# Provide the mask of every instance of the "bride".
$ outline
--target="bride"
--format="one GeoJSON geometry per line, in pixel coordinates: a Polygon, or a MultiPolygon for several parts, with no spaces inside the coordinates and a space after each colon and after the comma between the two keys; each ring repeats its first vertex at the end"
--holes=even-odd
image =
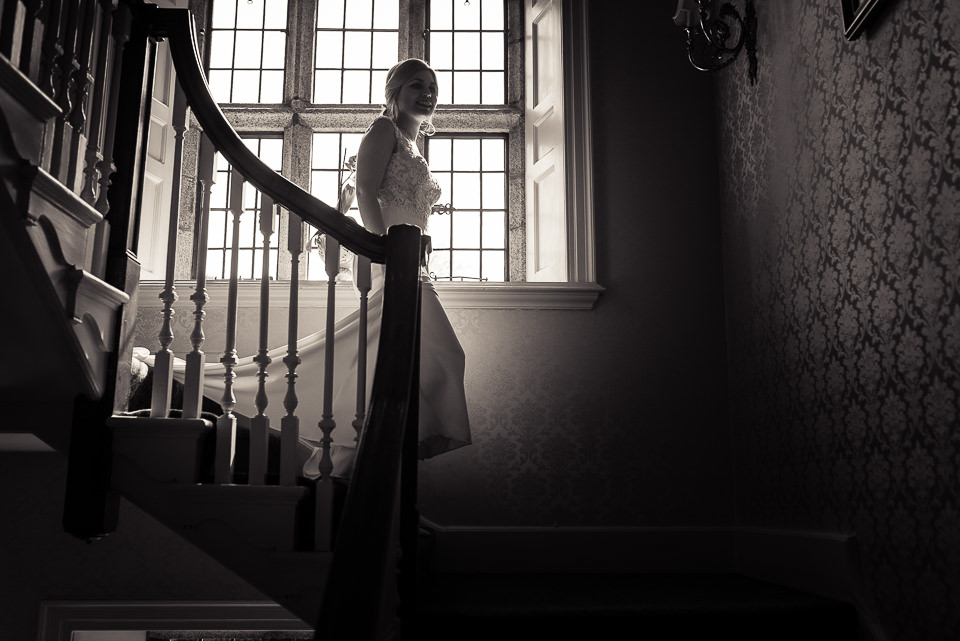
{"type": "MultiPolygon", "coordinates": [[[[385,89],[385,108],[364,134],[358,153],[356,182],[357,198],[364,227],[381,235],[393,224],[413,224],[426,231],[431,208],[440,198],[440,189],[416,143],[419,135],[432,133],[431,117],[437,105],[437,81],[435,72],[421,59],[409,59],[395,65],[387,74],[385,89]]],[[[471,438],[464,391],[464,353],[425,269],[422,273],[419,456],[426,459],[471,443],[471,438]]],[[[348,477],[352,466],[356,433],[351,426],[356,406],[358,312],[353,313],[336,323],[334,353],[334,416],[337,426],[332,435],[333,476],[348,477]]],[[[318,477],[320,431],[317,425],[321,418],[325,341],[325,330],[297,340],[301,364],[296,371],[298,404],[296,413],[300,418],[301,451],[304,476],[318,477]]],[[[382,305],[383,265],[371,265],[371,287],[368,302],[367,400],[370,392],[379,340],[382,305]]],[[[235,368],[237,377],[233,384],[238,420],[243,424],[256,413],[255,398],[258,390],[257,365],[250,357],[242,359],[235,368]]],[[[280,406],[287,388],[284,346],[271,351],[266,390],[273,407],[280,406]]],[[[211,363],[205,367],[204,396],[219,400],[224,389],[222,365],[211,363]]],[[[182,381],[183,366],[175,368],[175,376],[182,381]]]]}

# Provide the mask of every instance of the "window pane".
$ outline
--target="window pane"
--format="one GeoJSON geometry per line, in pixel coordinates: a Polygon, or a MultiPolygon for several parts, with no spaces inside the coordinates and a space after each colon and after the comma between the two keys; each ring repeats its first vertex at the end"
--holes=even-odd
{"type": "Polygon", "coordinates": [[[233,67],[240,69],[256,69],[261,67],[261,59],[262,41],[263,33],[259,31],[238,31],[236,34],[236,47],[233,67]]]}
{"type": "Polygon", "coordinates": [[[447,171],[452,168],[451,153],[452,140],[448,139],[441,139],[433,138],[429,140],[427,149],[429,164],[432,171],[447,171]]]}
{"type": "Polygon", "coordinates": [[[232,98],[231,102],[240,103],[255,103],[259,101],[260,71],[248,71],[242,70],[234,72],[234,78],[232,98]]]}
{"type": "Polygon", "coordinates": [[[339,155],[340,151],[339,146],[339,134],[333,133],[315,133],[313,137],[313,144],[312,167],[317,169],[321,168],[334,169],[338,166],[339,155]]]}
{"type": "Polygon", "coordinates": [[[284,65],[286,40],[285,34],[280,31],[272,31],[263,33],[263,54],[262,67],[266,69],[283,69],[284,65]]]}
{"type": "Polygon", "coordinates": [[[371,32],[367,31],[361,32],[345,32],[344,37],[344,68],[352,68],[369,69],[371,66],[371,32]]]}
{"type": "Polygon", "coordinates": [[[232,67],[233,57],[234,31],[214,30],[211,35],[210,52],[210,65],[211,69],[218,68],[228,68],[232,67]]]}
{"type": "Polygon", "coordinates": [[[480,272],[480,251],[453,250],[451,261],[451,276],[454,281],[466,280],[471,278],[476,279],[480,272]]]}
{"type": "Polygon", "coordinates": [[[504,30],[504,5],[503,0],[481,0],[481,28],[485,30],[504,30]]]}
{"type": "Polygon", "coordinates": [[[285,29],[287,21],[287,0],[269,0],[269,6],[266,12],[264,26],[267,29],[285,29]]]}
{"type": "Polygon", "coordinates": [[[434,172],[434,176],[441,188],[441,202],[451,202],[453,196],[451,186],[451,174],[447,172],[434,172]]]}
{"type": "Polygon", "coordinates": [[[447,214],[432,214],[428,223],[428,232],[432,240],[432,246],[434,250],[450,248],[450,225],[451,215],[447,214]]]}
{"type": "Polygon", "coordinates": [[[278,138],[271,139],[262,139],[260,146],[259,158],[266,164],[277,169],[282,166],[282,154],[283,140],[278,138]]]}
{"type": "Polygon", "coordinates": [[[395,0],[374,0],[374,8],[373,27],[376,29],[397,29],[399,24],[399,3],[395,0]]]}
{"type": "Polygon", "coordinates": [[[504,76],[503,72],[482,72],[482,104],[505,104],[504,89],[504,76]]]}
{"type": "Polygon", "coordinates": [[[319,0],[318,7],[317,28],[327,28],[342,29],[344,21],[344,0],[319,0]]]}
{"type": "Polygon", "coordinates": [[[315,71],[314,98],[314,102],[319,103],[341,103],[341,76],[342,72],[338,71],[315,71]]]}
{"type": "Polygon", "coordinates": [[[489,173],[482,176],[482,189],[483,207],[486,209],[505,209],[504,194],[504,174],[500,173],[489,173]]]}
{"type": "Polygon", "coordinates": [[[346,7],[345,28],[351,28],[368,29],[372,27],[372,0],[347,0],[346,7]]]}
{"type": "Polygon", "coordinates": [[[232,72],[228,70],[211,70],[209,74],[208,83],[210,86],[213,97],[219,103],[223,103],[230,102],[232,72]]]}
{"type": "Polygon", "coordinates": [[[482,68],[485,70],[500,70],[504,69],[504,35],[501,31],[497,33],[483,33],[481,37],[482,55],[482,68]]]}
{"type": "Polygon", "coordinates": [[[482,169],[485,171],[504,171],[504,164],[505,142],[502,138],[486,138],[482,140],[482,169]]]}
{"type": "Polygon", "coordinates": [[[452,221],[452,244],[454,248],[480,249],[480,233],[480,213],[475,211],[457,211],[455,220],[452,221]]]}
{"type": "Polygon", "coordinates": [[[316,54],[316,68],[332,68],[337,69],[341,68],[343,56],[343,33],[339,31],[317,31],[316,54]]]}
{"type": "Polygon", "coordinates": [[[208,245],[226,247],[226,216],[224,211],[220,210],[211,210],[208,219],[208,245]]]}
{"type": "Polygon", "coordinates": [[[283,102],[283,70],[267,70],[262,73],[262,82],[259,102],[269,104],[278,104],[283,102]]]}
{"type": "Polygon", "coordinates": [[[480,33],[454,33],[454,61],[456,70],[467,69],[480,69],[480,33]]]}
{"type": "Polygon", "coordinates": [[[312,171],[311,194],[331,206],[335,206],[337,197],[337,181],[338,173],[335,171],[312,171]]]}
{"type": "Polygon", "coordinates": [[[481,241],[484,248],[505,248],[505,233],[504,212],[487,211],[483,213],[482,222],[482,236],[481,241]]]}
{"type": "Polygon", "coordinates": [[[389,70],[376,70],[371,72],[371,103],[378,104],[385,102],[384,88],[386,83],[386,77],[389,70]]]}
{"type": "Polygon", "coordinates": [[[343,95],[342,102],[346,104],[364,103],[368,104],[371,102],[370,95],[370,71],[358,71],[348,70],[343,72],[343,95]]]}
{"type": "Polygon", "coordinates": [[[224,250],[208,250],[207,255],[207,259],[205,272],[206,278],[213,279],[221,278],[224,271],[223,263],[224,259],[224,250]]]}
{"type": "Polygon", "coordinates": [[[222,28],[229,29],[235,28],[236,12],[236,4],[235,0],[219,0],[214,3],[212,21],[212,29],[218,29],[222,28]]]}
{"type": "Polygon", "coordinates": [[[452,34],[448,32],[438,32],[430,34],[430,64],[435,70],[439,70],[443,69],[448,70],[453,68],[453,61],[452,34]]]}
{"type": "Polygon", "coordinates": [[[241,245],[244,244],[242,239],[251,239],[251,244],[257,229],[257,216],[255,210],[255,204],[252,198],[245,198],[245,205],[246,209],[245,213],[241,216],[239,230],[241,241],[241,245]]]}
{"type": "Polygon", "coordinates": [[[478,139],[463,139],[457,138],[452,141],[453,145],[453,168],[457,171],[477,171],[481,169],[480,160],[481,141],[478,139]]]}
{"type": "Polygon", "coordinates": [[[481,255],[482,261],[481,276],[484,281],[503,282],[505,275],[505,252],[501,251],[483,251],[481,255]]]}
{"type": "Polygon", "coordinates": [[[246,28],[259,29],[263,27],[264,0],[243,0],[238,3],[236,14],[237,14],[237,28],[246,28]]]}
{"type": "Polygon", "coordinates": [[[453,28],[457,30],[476,30],[480,28],[480,6],[478,2],[468,3],[456,1],[453,4],[453,12],[454,16],[453,23],[453,28]]]}
{"type": "Polygon", "coordinates": [[[372,67],[379,68],[390,68],[398,61],[398,36],[397,32],[377,32],[373,34],[373,50],[372,67]]]}
{"type": "Polygon", "coordinates": [[[481,207],[480,192],[480,175],[475,173],[453,173],[453,185],[452,196],[454,206],[459,209],[478,209],[481,207]]]}
{"type": "Polygon", "coordinates": [[[430,28],[433,30],[449,30],[453,28],[452,10],[453,0],[432,0],[430,3],[430,28]]]}
{"type": "Polygon", "coordinates": [[[477,72],[455,72],[454,103],[459,104],[480,104],[480,74],[477,72]]]}
{"type": "Polygon", "coordinates": [[[453,104],[453,75],[451,72],[437,71],[438,83],[439,87],[438,100],[440,104],[453,104]]]}
{"type": "Polygon", "coordinates": [[[448,280],[450,275],[450,251],[435,251],[431,254],[429,268],[430,272],[438,279],[448,280]]]}

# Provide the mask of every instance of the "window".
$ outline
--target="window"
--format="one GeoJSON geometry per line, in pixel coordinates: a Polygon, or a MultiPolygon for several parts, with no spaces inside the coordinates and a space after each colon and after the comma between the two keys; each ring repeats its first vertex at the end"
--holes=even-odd
{"type": "MultiPolygon", "coordinates": [[[[244,138],[280,141],[280,169],[285,176],[331,205],[337,205],[338,186],[349,174],[347,162],[356,152],[360,137],[380,111],[385,73],[400,58],[423,57],[438,71],[442,103],[433,119],[439,133],[423,142],[423,151],[444,188],[440,203],[449,203],[453,210],[431,216],[430,233],[434,240],[431,271],[437,279],[463,285],[533,281],[592,282],[592,218],[589,188],[589,146],[585,3],[573,0],[418,0],[213,0],[211,10],[204,0],[192,0],[206,29],[210,84],[228,119],[244,138]],[[562,163],[564,155],[576,155],[574,167],[562,163]],[[564,50],[561,41],[574,44],[564,50]]],[[[279,252],[275,277],[290,277],[284,211],[274,240],[279,252]]],[[[309,253],[300,263],[301,277],[325,279],[309,253]]],[[[225,238],[210,236],[210,251],[224,251],[225,238]]],[[[358,218],[355,207],[347,214],[358,218]]]]}
{"type": "MultiPolygon", "coordinates": [[[[215,180],[211,190],[208,224],[206,274],[209,278],[220,278],[230,274],[232,255],[233,217],[229,210],[229,196],[231,192],[231,167],[224,157],[217,152],[214,163],[215,180]]],[[[244,184],[244,199],[246,214],[240,218],[238,252],[238,274],[240,279],[253,279],[260,278],[262,271],[263,237],[258,223],[261,212],[259,192],[250,185],[244,184]]],[[[245,138],[246,144],[262,161],[276,171],[280,170],[282,139],[274,137],[261,138],[245,138]]],[[[277,278],[278,259],[278,243],[276,234],[270,234],[270,278],[277,278]]],[[[275,212],[272,230],[278,227],[278,216],[275,212]]]]}

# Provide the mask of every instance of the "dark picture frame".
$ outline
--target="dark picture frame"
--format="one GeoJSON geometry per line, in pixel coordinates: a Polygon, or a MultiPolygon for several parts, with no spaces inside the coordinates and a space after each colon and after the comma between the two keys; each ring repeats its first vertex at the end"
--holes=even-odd
{"type": "Polygon", "coordinates": [[[840,0],[842,10],[844,34],[845,38],[851,41],[857,38],[863,30],[871,15],[875,14],[878,7],[882,4],[884,0],[840,0]]]}

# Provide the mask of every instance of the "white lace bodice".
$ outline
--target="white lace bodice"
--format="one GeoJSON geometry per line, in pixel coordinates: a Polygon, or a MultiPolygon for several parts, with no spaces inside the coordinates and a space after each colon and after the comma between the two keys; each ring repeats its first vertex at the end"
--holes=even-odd
{"type": "Polygon", "coordinates": [[[393,120],[386,119],[394,126],[396,138],[396,147],[390,159],[377,195],[386,228],[399,223],[414,224],[426,231],[432,205],[439,201],[441,193],[441,187],[430,171],[425,158],[420,153],[415,143],[402,136],[393,120]]]}

